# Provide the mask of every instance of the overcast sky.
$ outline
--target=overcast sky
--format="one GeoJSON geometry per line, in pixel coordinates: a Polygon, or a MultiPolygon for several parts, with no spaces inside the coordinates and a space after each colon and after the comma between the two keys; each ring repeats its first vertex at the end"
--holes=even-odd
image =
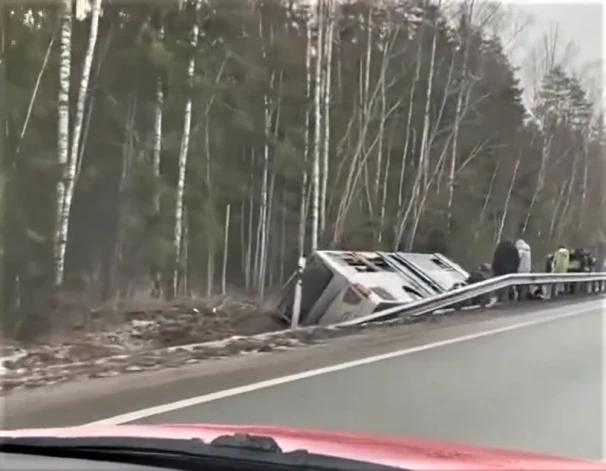
{"type": "Polygon", "coordinates": [[[564,54],[567,44],[572,42],[577,46],[570,50],[566,62],[569,69],[575,70],[586,83],[586,87],[597,89],[604,81],[604,40],[605,2],[599,1],[588,2],[581,0],[569,2],[517,0],[513,2],[507,2],[508,8],[513,12],[517,22],[525,24],[529,19],[528,26],[513,44],[510,55],[513,62],[522,68],[520,77],[526,87],[530,88],[533,80],[533,52],[540,48],[541,38],[557,25],[559,36],[558,42],[560,59],[564,54]]]}

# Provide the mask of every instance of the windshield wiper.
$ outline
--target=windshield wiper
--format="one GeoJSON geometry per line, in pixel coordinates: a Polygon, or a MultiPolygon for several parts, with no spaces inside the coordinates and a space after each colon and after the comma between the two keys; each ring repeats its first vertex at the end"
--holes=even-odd
{"type": "Polygon", "coordinates": [[[60,438],[56,437],[0,437],[0,452],[28,454],[42,456],[103,461],[108,461],[191,471],[246,471],[250,470],[277,471],[305,470],[316,471],[401,471],[401,469],[388,466],[312,453],[304,450],[298,450],[285,453],[274,439],[270,437],[237,434],[217,437],[211,443],[206,443],[199,439],[176,439],[125,437],[60,438]]]}

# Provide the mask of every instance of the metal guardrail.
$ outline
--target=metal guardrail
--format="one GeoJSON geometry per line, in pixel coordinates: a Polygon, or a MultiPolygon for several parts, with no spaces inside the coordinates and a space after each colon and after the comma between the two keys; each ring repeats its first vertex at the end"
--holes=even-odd
{"type": "Polygon", "coordinates": [[[431,297],[371,314],[366,316],[346,321],[337,325],[344,326],[357,325],[375,321],[380,321],[404,315],[409,316],[420,316],[427,315],[439,310],[455,306],[461,303],[475,298],[484,295],[507,288],[518,286],[564,284],[573,283],[587,283],[591,288],[591,292],[597,294],[606,292],[606,272],[599,273],[572,273],[558,274],[550,273],[512,274],[493,278],[431,297]]]}

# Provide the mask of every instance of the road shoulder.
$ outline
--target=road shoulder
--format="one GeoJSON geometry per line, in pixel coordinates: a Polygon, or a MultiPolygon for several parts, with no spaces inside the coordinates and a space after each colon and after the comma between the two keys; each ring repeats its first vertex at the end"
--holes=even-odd
{"type": "Polygon", "coordinates": [[[332,340],[325,344],[314,345],[292,350],[250,354],[243,356],[214,360],[172,369],[82,381],[19,392],[4,398],[4,428],[77,425],[141,409],[296,373],[428,344],[486,331],[565,314],[572,311],[601,309],[603,300],[557,303],[551,303],[506,310],[500,309],[449,316],[441,316],[439,320],[404,326],[393,326],[388,329],[372,331],[332,340]]]}

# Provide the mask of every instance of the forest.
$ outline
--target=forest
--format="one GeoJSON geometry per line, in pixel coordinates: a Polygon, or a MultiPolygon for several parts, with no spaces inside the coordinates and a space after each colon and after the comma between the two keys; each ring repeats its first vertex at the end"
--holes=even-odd
{"type": "Polygon", "coordinates": [[[558,55],[554,35],[539,46],[534,91],[527,100],[501,32],[506,21],[501,4],[471,0],[449,4],[425,0],[314,0],[193,0],[140,3],[108,0],[61,0],[53,7],[14,2],[0,5],[0,251],[1,277],[0,307],[7,332],[31,319],[51,323],[64,302],[97,303],[136,298],[168,299],[225,295],[269,300],[291,274],[299,257],[318,249],[423,250],[430,240],[440,240],[449,256],[469,269],[490,259],[497,241],[523,236],[533,248],[533,258],[540,268],[547,253],[561,243],[603,252],[606,248],[606,170],[603,110],[595,104],[595,93],[558,55]]]}

